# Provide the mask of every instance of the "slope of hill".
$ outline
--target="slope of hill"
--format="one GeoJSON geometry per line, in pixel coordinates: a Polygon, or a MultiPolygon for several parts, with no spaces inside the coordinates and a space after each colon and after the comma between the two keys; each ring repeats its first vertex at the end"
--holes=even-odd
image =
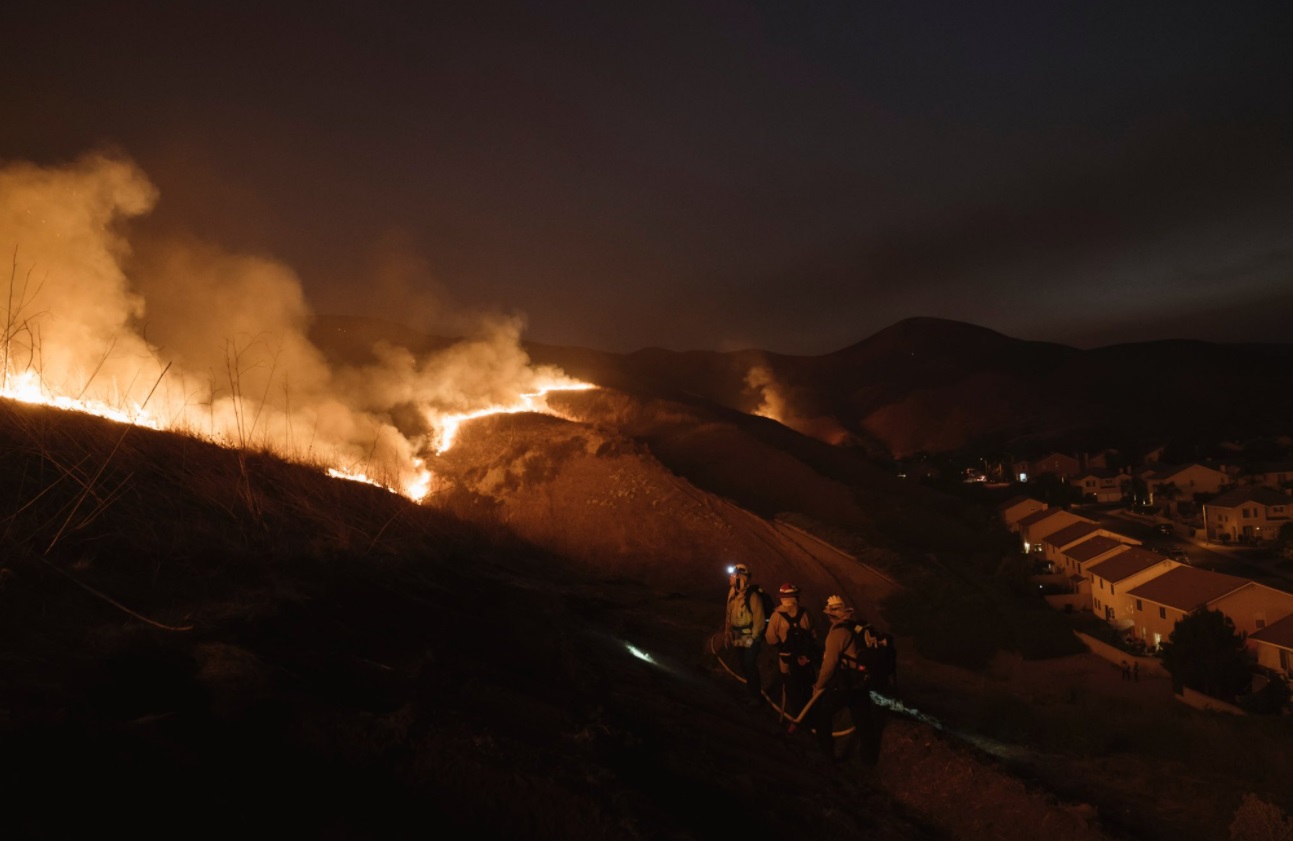
{"type": "MultiPolygon", "coordinates": [[[[1293,345],[1221,345],[1202,342],[1164,341],[1082,350],[1051,343],[1017,340],[977,326],[933,318],[911,318],[898,323],[850,347],[823,356],[795,357],[754,350],[726,353],[647,350],[619,357],[601,353],[585,374],[596,381],[678,398],[701,399],[747,413],[763,410],[789,426],[830,443],[853,445],[873,455],[901,457],[917,452],[948,452],[970,447],[1066,448],[1173,439],[1206,440],[1288,434],[1293,410],[1293,345]]],[[[538,362],[567,358],[578,372],[579,355],[536,346],[531,353],[538,362]]]]}
{"type": "MultiPolygon", "coordinates": [[[[6,838],[50,838],[127,826],[134,837],[284,833],[297,837],[402,838],[437,830],[525,838],[708,838],[731,831],[860,835],[879,839],[1007,837],[988,830],[1012,809],[1059,826],[1058,838],[1100,839],[1087,814],[1071,810],[918,722],[894,720],[886,730],[891,757],[964,773],[954,786],[983,795],[983,808],[958,820],[929,808],[947,792],[905,796],[859,774],[814,765],[811,742],[786,739],[773,716],[740,708],[736,686],[702,648],[720,613],[723,583],[689,566],[688,533],[723,532],[726,522],[792,552],[794,541],[751,516],[673,481],[638,452],[566,444],[570,465],[554,454],[556,470],[582,482],[577,452],[637,467],[657,488],[629,483],[641,497],[615,516],[636,516],[658,492],[704,521],[678,531],[679,559],[656,545],[657,565],[607,569],[545,551],[492,525],[483,528],[366,485],[330,479],[315,469],[73,414],[0,402],[4,524],[0,584],[0,747],[5,754],[6,838]],[[55,790],[84,808],[49,808],[55,790]],[[633,655],[629,643],[652,656],[650,663],[633,655]]],[[[536,430],[511,432],[557,447],[584,436],[540,419],[536,430]]]]}
{"type": "MultiPolygon", "coordinates": [[[[976,740],[1006,759],[994,759],[922,717],[886,716],[880,766],[871,775],[854,766],[820,766],[805,733],[789,738],[768,710],[742,709],[737,685],[705,648],[722,611],[721,553],[734,550],[770,575],[793,577],[812,590],[843,589],[871,609],[888,582],[864,564],[735,502],[747,495],[774,509],[795,497],[836,504],[838,518],[871,516],[862,464],[825,464],[826,446],[756,418],[745,426],[692,406],[604,392],[567,395],[562,419],[523,414],[474,422],[444,461],[437,507],[418,506],[385,491],[263,456],[49,410],[0,403],[3,534],[0,573],[0,748],[5,752],[6,837],[61,837],[128,823],[136,836],[283,832],[306,837],[406,837],[438,829],[527,838],[710,838],[737,830],[877,838],[1024,839],[1044,825],[1055,839],[1205,839],[1235,811],[1231,782],[1202,769],[1159,776],[1134,754],[1061,755],[1055,738],[1027,728],[1107,709],[1091,692],[1110,692],[1112,739],[1124,739],[1162,718],[1162,699],[1130,691],[1091,655],[970,675],[903,654],[903,698],[953,721],[1006,715],[1048,751],[976,740]],[[108,803],[94,811],[44,808],[53,790],[108,803]],[[1147,784],[1107,786],[1135,766],[1147,784]],[[774,489],[761,489],[755,477],[766,467],[774,489]],[[1062,799],[1029,780],[1050,780],[1062,799]]],[[[909,552],[879,527],[870,562],[909,552]]],[[[930,501],[909,495],[890,505],[917,506],[930,501]]]]}

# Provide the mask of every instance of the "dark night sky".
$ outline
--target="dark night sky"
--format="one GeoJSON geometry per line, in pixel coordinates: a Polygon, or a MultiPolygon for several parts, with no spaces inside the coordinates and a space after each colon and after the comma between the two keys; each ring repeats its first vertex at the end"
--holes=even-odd
{"type": "Polygon", "coordinates": [[[185,231],[231,249],[276,257],[296,269],[317,312],[358,312],[443,328],[447,312],[523,312],[529,339],[617,350],[759,347],[789,353],[824,353],[851,344],[906,316],[929,315],[974,322],[1012,335],[1088,346],[1155,338],[1290,341],[1293,321],[1293,3],[722,2],[682,3],[190,3],[6,4],[0,74],[0,158],[54,164],[95,149],[115,148],[136,161],[161,190],[160,203],[134,234],[145,238],[185,231]]]}

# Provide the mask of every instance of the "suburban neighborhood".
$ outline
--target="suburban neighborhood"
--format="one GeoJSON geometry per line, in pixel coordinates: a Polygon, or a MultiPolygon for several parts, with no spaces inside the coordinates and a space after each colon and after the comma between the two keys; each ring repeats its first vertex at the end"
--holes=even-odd
{"type": "MultiPolygon", "coordinates": [[[[1159,659],[1182,619],[1215,611],[1241,640],[1252,675],[1252,693],[1273,680],[1283,684],[1293,677],[1293,575],[1287,572],[1293,549],[1293,463],[1276,462],[1247,466],[1243,460],[1164,464],[1154,452],[1141,467],[1117,466],[1108,452],[1092,456],[1052,452],[1030,461],[1010,460],[998,473],[1020,492],[995,507],[1000,523],[1019,540],[1019,550],[1028,558],[1029,578],[1052,608],[1070,613],[1089,612],[1116,633],[1117,644],[1106,647],[1091,641],[1091,648],[1117,664],[1132,662],[1140,673],[1165,674],[1159,659]],[[1262,567],[1253,567],[1253,557],[1270,559],[1262,567]]],[[[1206,699],[1196,705],[1241,712],[1240,708],[1206,699]]]]}

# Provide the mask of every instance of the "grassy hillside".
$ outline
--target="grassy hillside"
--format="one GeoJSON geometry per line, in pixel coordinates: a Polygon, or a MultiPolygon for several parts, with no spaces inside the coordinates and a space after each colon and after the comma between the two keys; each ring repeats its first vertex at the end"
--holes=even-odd
{"type": "MultiPolygon", "coordinates": [[[[403,838],[428,830],[526,838],[713,838],[736,831],[876,838],[1026,839],[1044,824],[1054,838],[1198,841],[1222,836],[1246,792],[1277,801],[1292,773],[1286,723],[1200,715],[1120,684],[1089,657],[1040,661],[996,658],[978,673],[948,668],[904,650],[900,697],[945,722],[887,715],[878,772],[820,765],[805,734],[789,737],[768,710],[743,708],[738,686],[703,647],[721,616],[722,583],[710,580],[711,541],[733,534],[773,555],[798,552],[842,585],[864,581],[846,556],[807,552],[789,529],[740,508],[737,470],[725,498],[669,471],[653,452],[677,437],[675,463],[696,460],[684,423],[649,442],[585,423],[522,415],[473,425],[462,441],[468,493],[444,511],[263,454],[237,453],[191,439],[0,402],[0,750],[4,753],[5,838],[52,838],[125,827],[136,837],[281,833],[296,837],[403,838]],[[618,568],[589,562],[618,541],[641,541],[618,568]],[[74,803],[104,803],[97,808],[47,808],[51,791],[74,803]]],[[[837,484],[877,524],[861,483],[812,468],[808,451],[778,465],[745,434],[720,424],[698,439],[723,462],[725,436],[747,472],[767,460],[779,483],[837,484]]],[[[898,569],[932,553],[918,573],[944,567],[945,581],[974,575],[952,565],[950,531],[905,549],[887,525],[869,561],[891,552],[898,569]]],[[[911,621],[928,625],[935,612],[921,587],[907,589],[911,621]]],[[[943,502],[940,523],[975,519],[943,502]]],[[[898,507],[914,511],[935,498],[903,497],[898,507]]]]}

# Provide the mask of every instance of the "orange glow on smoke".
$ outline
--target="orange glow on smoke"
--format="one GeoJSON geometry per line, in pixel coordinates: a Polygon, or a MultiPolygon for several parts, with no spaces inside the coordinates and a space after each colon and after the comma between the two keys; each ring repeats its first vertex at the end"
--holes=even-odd
{"type": "Polygon", "coordinates": [[[0,397],[95,415],[118,422],[194,436],[226,447],[267,452],[290,461],[317,466],[332,476],[381,486],[421,501],[435,480],[426,460],[449,449],[466,420],[498,413],[545,412],[548,392],[593,389],[550,366],[534,366],[521,343],[522,322],[518,317],[479,316],[457,331],[469,337],[426,354],[374,338],[370,360],[334,362],[309,336],[314,317],[295,271],[270,257],[236,253],[193,237],[155,238],[139,249],[127,239],[127,220],[148,213],[159,198],[155,187],[133,161],[92,153],[62,166],[43,167],[23,162],[0,162],[0,250],[9,265],[0,264],[0,397]],[[402,422],[413,416],[425,422],[412,431],[402,422]]]}

